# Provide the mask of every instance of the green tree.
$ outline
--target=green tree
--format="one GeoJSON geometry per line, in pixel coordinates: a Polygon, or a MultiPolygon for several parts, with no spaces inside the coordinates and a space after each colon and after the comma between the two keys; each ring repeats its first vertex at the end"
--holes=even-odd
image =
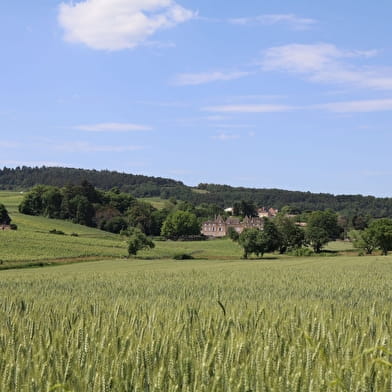
{"type": "Polygon", "coordinates": [[[267,243],[267,239],[263,232],[259,229],[255,228],[248,228],[243,230],[239,237],[238,241],[239,245],[244,249],[243,257],[246,259],[253,253],[257,255],[262,257],[266,250],[268,245],[267,243]]]}
{"type": "Polygon", "coordinates": [[[182,211],[175,211],[168,216],[164,222],[161,231],[162,236],[172,239],[178,239],[179,237],[183,237],[195,235],[200,235],[200,224],[196,216],[190,212],[182,211]]]}
{"type": "Polygon", "coordinates": [[[388,251],[392,250],[392,219],[386,218],[382,218],[384,219],[379,219],[372,222],[369,227],[369,235],[373,238],[375,243],[381,250],[383,255],[387,255],[388,251]]]}
{"type": "Polygon", "coordinates": [[[154,242],[144,234],[141,230],[137,228],[133,228],[129,237],[128,244],[128,252],[129,256],[136,256],[139,251],[141,250],[154,248],[155,246],[154,242]]]}
{"type": "Polygon", "coordinates": [[[286,251],[300,248],[304,245],[305,241],[305,235],[304,230],[300,227],[296,225],[293,219],[283,215],[284,214],[279,214],[274,221],[280,234],[281,240],[279,250],[281,254],[285,253],[286,251]]]}
{"type": "Polygon", "coordinates": [[[3,204],[0,204],[0,224],[3,225],[9,225],[11,221],[11,219],[8,214],[8,212],[3,204]]]}
{"type": "Polygon", "coordinates": [[[330,210],[326,211],[316,211],[309,214],[307,218],[306,240],[313,248],[316,253],[320,253],[323,246],[330,241],[337,239],[340,235],[342,229],[338,225],[338,215],[330,210]]]}
{"type": "Polygon", "coordinates": [[[282,239],[281,235],[276,226],[272,221],[266,218],[264,220],[264,224],[262,232],[265,244],[265,248],[264,251],[267,252],[273,252],[279,249],[281,245],[282,241],[282,239]]]}
{"type": "Polygon", "coordinates": [[[329,242],[330,238],[327,231],[324,228],[315,226],[311,226],[307,228],[306,233],[306,240],[313,248],[316,253],[320,253],[323,246],[329,242]]]}
{"type": "Polygon", "coordinates": [[[368,255],[372,254],[374,250],[377,246],[377,244],[374,237],[372,232],[368,229],[364,230],[351,230],[348,234],[348,235],[354,246],[356,248],[365,250],[368,255]]]}

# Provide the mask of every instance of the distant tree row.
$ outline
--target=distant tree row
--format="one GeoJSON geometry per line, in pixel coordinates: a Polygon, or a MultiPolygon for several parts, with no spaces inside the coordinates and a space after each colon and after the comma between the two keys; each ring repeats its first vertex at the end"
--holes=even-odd
{"type": "Polygon", "coordinates": [[[274,220],[264,219],[264,229],[252,228],[245,229],[240,235],[233,230],[230,230],[229,235],[233,240],[238,242],[242,247],[244,251],[244,258],[248,258],[249,255],[253,253],[259,256],[263,256],[263,254],[278,251],[282,254],[290,251],[294,251],[300,249],[306,245],[311,246],[316,253],[320,253],[325,244],[340,237],[341,229],[338,223],[338,215],[330,211],[317,211],[309,214],[306,228],[299,227],[293,219],[281,213],[274,220]]]}
{"type": "Polygon", "coordinates": [[[120,191],[117,187],[107,191],[101,191],[97,189],[87,181],[83,181],[81,185],[68,185],[62,188],[40,185],[33,188],[30,192],[26,193],[22,202],[18,208],[21,213],[31,215],[40,215],[52,218],[70,220],[75,223],[97,228],[114,233],[131,233],[131,228],[137,228],[146,235],[153,236],[162,235],[167,238],[178,239],[182,237],[199,236],[202,221],[225,212],[217,206],[205,203],[197,207],[188,202],[183,202],[172,199],[167,201],[164,208],[159,210],[149,203],[138,200],[131,195],[120,191]]]}
{"type": "Polygon", "coordinates": [[[35,185],[40,184],[63,187],[69,184],[80,184],[84,179],[98,188],[107,191],[116,186],[122,192],[128,193],[136,197],[160,197],[167,200],[173,198],[199,205],[204,203],[217,205],[221,208],[233,207],[242,214],[252,215],[252,206],[265,206],[281,209],[285,206],[289,206],[298,213],[330,209],[338,213],[348,222],[350,227],[356,216],[362,219],[392,217],[392,198],[378,198],[370,196],[349,195],[316,194],[308,192],[300,192],[275,189],[255,189],[239,187],[232,187],[227,185],[201,184],[196,189],[186,186],[182,182],[158,177],[152,177],[122,173],[105,170],[101,171],[54,167],[44,167],[38,168],[21,167],[13,169],[5,168],[0,171],[0,189],[29,189],[35,185]]]}

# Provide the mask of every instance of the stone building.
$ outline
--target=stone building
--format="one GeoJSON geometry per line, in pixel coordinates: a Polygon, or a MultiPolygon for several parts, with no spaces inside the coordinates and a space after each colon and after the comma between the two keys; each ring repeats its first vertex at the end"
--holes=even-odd
{"type": "Polygon", "coordinates": [[[202,234],[206,236],[215,238],[227,236],[229,228],[233,228],[235,230],[240,233],[246,228],[256,228],[263,229],[264,223],[263,218],[256,217],[256,218],[245,217],[241,222],[239,218],[230,217],[225,220],[220,215],[213,220],[207,221],[203,223],[202,228],[202,234]]]}

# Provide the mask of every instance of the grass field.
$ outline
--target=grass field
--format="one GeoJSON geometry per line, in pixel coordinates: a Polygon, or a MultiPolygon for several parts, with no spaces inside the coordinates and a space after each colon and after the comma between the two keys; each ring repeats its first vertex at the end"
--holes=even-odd
{"type": "Polygon", "coordinates": [[[391,310],[392,293],[391,289],[392,257],[345,257],[295,258],[288,260],[223,261],[115,260],[47,268],[0,272],[0,391],[5,392],[39,392],[52,390],[77,392],[174,391],[364,391],[390,391],[392,383],[391,310]]]}

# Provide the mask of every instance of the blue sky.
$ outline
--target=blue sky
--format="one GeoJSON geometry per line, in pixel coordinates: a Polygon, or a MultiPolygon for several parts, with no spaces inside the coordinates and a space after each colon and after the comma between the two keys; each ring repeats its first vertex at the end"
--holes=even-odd
{"type": "Polygon", "coordinates": [[[70,1],[42,0],[34,1],[21,0],[0,3],[0,37],[1,51],[0,74],[0,167],[53,165],[114,170],[180,179],[190,186],[205,182],[255,187],[277,188],[322,192],[392,196],[392,169],[390,152],[392,144],[392,28],[390,22],[392,7],[390,1],[380,0],[376,3],[363,0],[328,1],[194,0],[97,0],[70,1]]]}

